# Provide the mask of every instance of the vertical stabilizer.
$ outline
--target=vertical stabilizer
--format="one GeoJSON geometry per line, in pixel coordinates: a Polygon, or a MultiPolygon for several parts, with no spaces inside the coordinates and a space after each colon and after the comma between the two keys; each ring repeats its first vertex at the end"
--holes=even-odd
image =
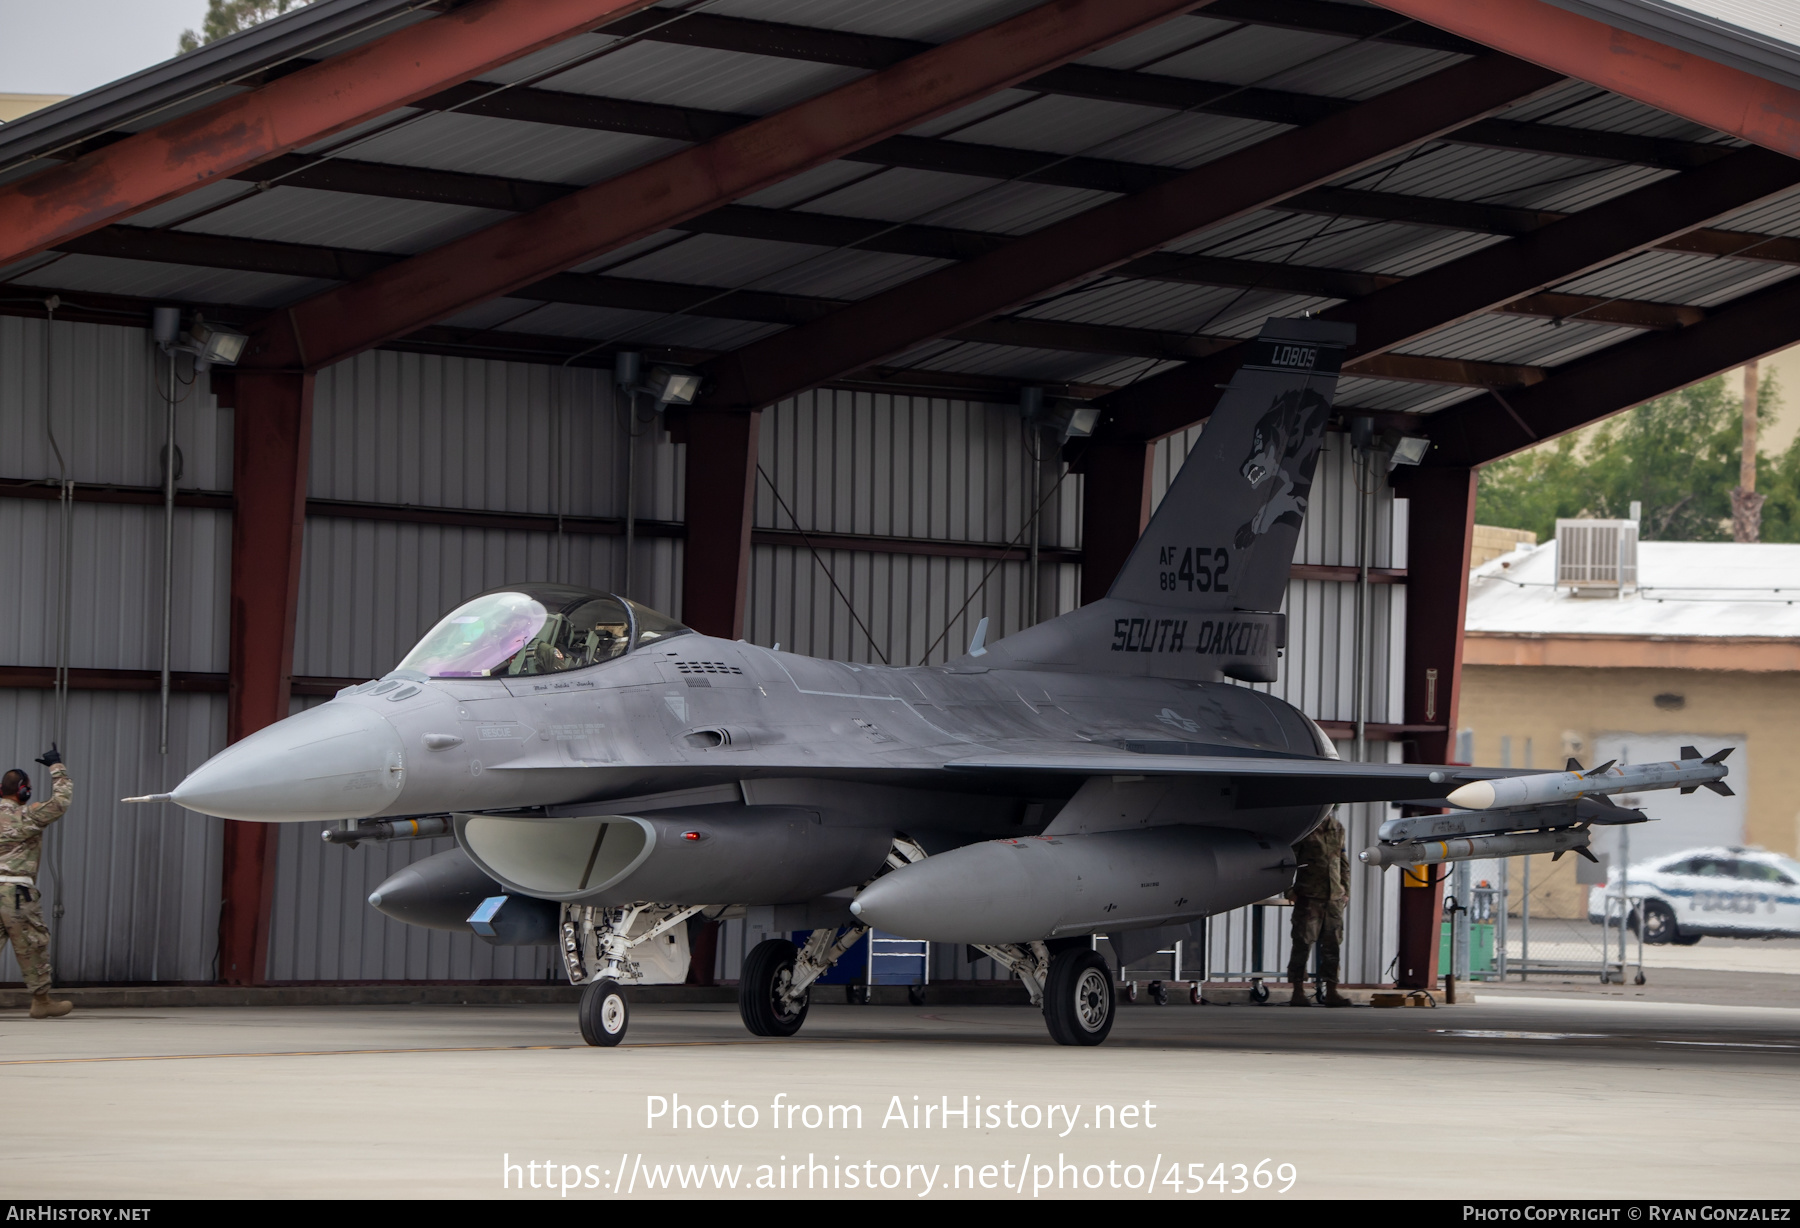
{"type": "Polygon", "coordinates": [[[1311,487],[1344,351],[1354,340],[1354,326],[1321,320],[1270,318],[1255,341],[1108,595],[1128,601],[1196,610],[1274,611],[1280,607],[1311,487]]]}

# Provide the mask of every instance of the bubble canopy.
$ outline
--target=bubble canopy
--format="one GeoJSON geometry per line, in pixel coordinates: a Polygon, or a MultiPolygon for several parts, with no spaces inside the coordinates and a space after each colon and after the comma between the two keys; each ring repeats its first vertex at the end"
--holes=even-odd
{"type": "Polygon", "coordinates": [[[541,675],[585,668],[620,657],[632,649],[687,633],[691,630],[668,617],[628,599],[591,590],[556,584],[523,584],[483,592],[450,612],[415,647],[397,667],[442,679],[541,675]]]}

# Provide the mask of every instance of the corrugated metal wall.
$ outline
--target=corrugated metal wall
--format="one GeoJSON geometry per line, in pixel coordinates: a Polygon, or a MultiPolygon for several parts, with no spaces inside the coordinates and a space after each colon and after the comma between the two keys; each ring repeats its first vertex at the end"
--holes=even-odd
{"type": "MultiPolygon", "coordinates": [[[[58,733],[76,779],[76,802],[48,836],[40,881],[52,924],[57,975],[64,981],[211,980],[214,974],[222,824],[173,806],[122,806],[121,797],[165,790],[224,743],[224,696],[182,693],[171,698],[168,756],[159,753],[159,697],[143,692],[77,691],[60,717],[50,690],[0,690],[0,765],[30,768],[40,798],[49,792],[46,774],[30,762],[58,733]]],[[[60,625],[66,632],[68,664],[75,668],[154,670],[160,667],[163,517],[160,507],[72,504],[66,533],[59,503],[0,498],[0,573],[15,578],[9,617],[0,621],[0,664],[54,666],[60,625]],[[58,593],[66,559],[70,599],[63,619],[58,593]]],[[[84,483],[151,485],[161,482],[166,406],[161,375],[144,330],[8,318],[0,318],[0,481],[64,477],[84,483]]],[[[226,669],[229,517],[216,511],[176,509],[172,669],[219,673],[226,669]]],[[[179,481],[184,488],[218,489],[230,484],[231,419],[189,383],[176,384],[179,481]]],[[[10,948],[0,960],[0,980],[18,979],[10,948]]]]}
{"type": "MultiPolygon", "coordinates": [[[[753,549],[747,639],[838,659],[915,664],[959,655],[983,615],[994,640],[1029,623],[1032,594],[1024,555],[1034,462],[1013,406],[824,390],[772,408],[763,418],[757,528],[1020,546],[1017,562],[763,544],[753,549]]],[[[624,425],[606,372],[376,352],[324,372],[319,379],[309,493],[319,499],[583,517],[623,515],[624,425]]],[[[223,696],[177,696],[167,766],[156,750],[156,697],[142,693],[76,692],[68,706],[67,751],[82,775],[80,800],[58,834],[60,975],[67,980],[209,979],[215,955],[220,824],[161,807],[123,807],[109,799],[161,789],[224,743],[223,696]]],[[[477,590],[532,577],[607,589],[623,585],[622,540],[612,536],[317,518],[307,521],[295,668],[297,674],[371,678],[387,670],[444,610],[477,590]]],[[[0,478],[150,485],[160,481],[163,405],[157,368],[143,330],[0,319],[0,478]],[[63,452],[60,470],[45,420],[63,452]]],[[[363,901],[384,876],[442,842],[329,848],[308,825],[282,830],[270,970],[277,979],[538,978],[545,952],[496,950],[462,936],[428,935],[385,920],[363,901]]],[[[75,667],[156,669],[160,650],[161,509],[83,504],[73,507],[69,660],[75,667]]],[[[1354,585],[1305,579],[1289,588],[1290,645],[1274,691],[1322,719],[1352,719],[1354,585]]],[[[54,502],[0,499],[0,565],[30,578],[0,633],[0,664],[45,665],[54,662],[63,513],[54,502]]],[[[174,669],[213,673],[226,669],[229,516],[178,509],[174,669]]],[[[1354,564],[1356,484],[1341,436],[1329,437],[1298,561],[1354,564]]],[[[189,385],[178,387],[181,488],[220,491],[230,486],[231,415],[189,385]]],[[[1368,719],[1397,721],[1403,589],[1371,587],[1368,719]]],[[[682,450],[649,424],[639,427],[637,515],[650,521],[682,518],[682,450]]],[[[1373,980],[1393,946],[1382,876],[1359,871],[1348,975],[1373,980]]],[[[1051,450],[1039,460],[1043,546],[1078,547],[1082,486],[1051,450]]],[[[633,595],[671,613],[680,611],[680,542],[640,536],[633,595]]],[[[16,761],[30,758],[53,726],[49,692],[0,691],[16,761]]],[[[1403,566],[1404,511],[1381,481],[1372,498],[1372,566],[1403,566]]],[[[1041,619],[1077,603],[1079,567],[1045,559],[1035,595],[1041,619]]],[[[1198,435],[1197,429],[1158,445],[1156,498],[1198,435]]],[[[959,950],[937,952],[938,978],[970,975],[959,950]]],[[[1373,807],[1349,813],[1353,844],[1372,838],[1373,807]]]]}
{"type": "MultiPolygon", "coordinates": [[[[899,665],[939,662],[963,654],[979,618],[990,617],[989,641],[1029,625],[1028,526],[1033,505],[1032,453],[1016,407],[955,400],[822,390],[776,406],[764,414],[755,525],[769,530],[875,535],[1018,546],[1009,560],[939,558],[798,546],[759,546],[754,549],[745,638],[809,655],[899,665]]],[[[1067,479],[1051,447],[1042,458],[1040,545],[1073,546],[1079,541],[1079,477],[1067,479]]],[[[1078,567],[1045,561],[1039,566],[1039,618],[1063,613],[1078,600],[1078,567]]]]}

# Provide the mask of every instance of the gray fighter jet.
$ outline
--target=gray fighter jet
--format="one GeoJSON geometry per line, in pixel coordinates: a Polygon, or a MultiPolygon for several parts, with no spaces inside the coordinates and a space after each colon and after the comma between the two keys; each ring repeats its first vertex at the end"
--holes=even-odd
{"type": "Polygon", "coordinates": [[[761,909],[775,932],[812,931],[802,947],[775,936],[748,952],[740,982],[740,1012],[753,1034],[790,1036],[803,1025],[811,986],[872,926],[899,936],[977,946],[1019,976],[1060,1044],[1099,1044],[1113,1024],[1114,976],[1090,936],[1105,932],[1123,958],[1163,945],[1170,928],[1283,892],[1293,881],[1292,845],[1339,802],[1442,798],[1460,785],[1510,773],[1447,767],[1340,762],[1323,730],[1295,707],[1238,682],[1272,682],[1284,643],[1283,596],[1350,329],[1314,319],[1270,319],[1107,598],[1023,631],[937,667],[886,668],[827,661],[706,636],[623,597],[550,584],[519,584],[479,595],[446,615],[393,671],[242,740],[200,766],[170,796],[193,811],[256,822],[353,821],[326,836],[343,841],[453,831],[459,847],[402,869],[370,901],[407,922],[476,931],[493,942],[554,943],[581,995],[579,1026],[590,1044],[615,1045],[627,1031],[629,984],[679,977],[686,964],[686,921],[761,909]]]}

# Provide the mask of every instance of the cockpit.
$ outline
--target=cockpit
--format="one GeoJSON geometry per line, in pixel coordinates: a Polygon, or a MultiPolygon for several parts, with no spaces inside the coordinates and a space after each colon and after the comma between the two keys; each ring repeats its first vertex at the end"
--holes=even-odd
{"type": "Polygon", "coordinates": [[[690,632],[689,628],[662,614],[626,598],[565,585],[527,584],[492,590],[469,600],[442,619],[397,667],[437,678],[474,678],[542,675],[584,668],[617,658],[632,650],[690,632]]]}

